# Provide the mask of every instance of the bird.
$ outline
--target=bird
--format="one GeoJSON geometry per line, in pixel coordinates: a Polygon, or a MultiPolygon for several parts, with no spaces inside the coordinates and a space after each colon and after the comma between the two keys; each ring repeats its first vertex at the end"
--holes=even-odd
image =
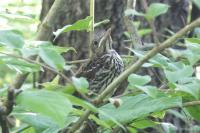
{"type": "Polygon", "coordinates": [[[110,27],[107,31],[103,31],[101,30],[95,33],[94,36],[94,41],[93,39],[91,48],[92,52],[93,53],[91,58],[86,65],[83,66],[80,73],[77,75],[84,77],[88,80],[89,84],[90,95],[94,94],[97,95],[103,91],[114,79],[122,73],[124,69],[124,65],[122,60],[118,53],[112,48],[112,39],[110,33],[111,35],[111,29],[110,27]]]}

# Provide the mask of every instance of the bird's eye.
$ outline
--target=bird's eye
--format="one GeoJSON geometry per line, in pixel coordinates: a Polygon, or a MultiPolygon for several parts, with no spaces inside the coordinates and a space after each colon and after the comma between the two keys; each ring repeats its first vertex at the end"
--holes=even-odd
{"type": "Polygon", "coordinates": [[[98,45],[98,42],[96,41],[95,40],[93,44],[96,46],[98,45]]]}

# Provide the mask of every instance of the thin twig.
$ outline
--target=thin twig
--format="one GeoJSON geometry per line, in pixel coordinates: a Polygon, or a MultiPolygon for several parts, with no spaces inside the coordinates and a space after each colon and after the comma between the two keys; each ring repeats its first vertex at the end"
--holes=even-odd
{"type": "MultiPolygon", "coordinates": [[[[127,78],[130,74],[135,72],[140,69],[141,66],[151,58],[156,55],[156,54],[173,45],[173,41],[174,42],[179,38],[186,34],[189,31],[194,29],[195,27],[200,26],[200,18],[198,18],[190,24],[181,29],[181,30],[171,37],[165,41],[161,44],[149,51],[146,55],[141,58],[131,66],[127,69],[115,79],[114,80],[113,82],[106,87],[104,91],[100,94],[99,95],[94,101],[94,103],[99,104],[112,92],[113,92],[114,89],[127,78]]],[[[88,117],[92,112],[90,110],[86,110],[83,116],[79,118],[79,119],[72,127],[68,132],[69,133],[73,133],[80,128],[80,126],[88,117]]]]}
{"type": "Polygon", "coordinates": [[[93,53],[92,48],[92,42],[94,39],[94,16],[95,18],[94,14],[95,2],[95,0],[90,0],[90,15],[92,18],[91,27],[90,28],[89,41],[90,39],[89,46],[89,58],[92,58],[93,53]]]}
{"type": "Polygon", "coordinates": [[[14,104],[15,96],[14,89],[10,88],[8,90],[7,99],[5,103],[0,108],[0,123],[2,131],[2,133],[9,133],[9,129],[7,121],[7,116],[12,112],[14,104]]]}
{"type": "Polygon", "coordinates": [[[80,60],[68,61],[65,63],[70,64],[79,64],[84,63],[90,60],[88,59],[84,59],[80,60]]]}

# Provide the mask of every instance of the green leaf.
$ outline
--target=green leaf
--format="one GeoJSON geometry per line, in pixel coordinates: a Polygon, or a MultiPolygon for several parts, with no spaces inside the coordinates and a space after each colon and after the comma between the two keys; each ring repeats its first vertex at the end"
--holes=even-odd
{"type": "Polygon", "coordinates": [[[111,129],[110,125],[106,123],[106,122],[99,119],[99,118],[94,115],[90,115],[89,118],[94,121],[99,125],[107,129],[111,129]]]}
{"type": "Polygon", "coordinates": [[[129,132],[132,133],[139,133],[136,131],[138,130],[132,127],[127,127],[129,132]]]}
{"type": "MultiPolygon", "coordinates": [[[[143,94],[139,94],[141,95],[132,96],[122,97],[123,104],[120,107],[116,108],[111,104],[110,103],[100,107],[100,110],[102,110],[115,119],[121,123],[127,123],[132,121],[133,120],[137,119],[142,118],[149,115],[150,113],[162,111],[162,110],[167,109],[171,107],[177,106],[181,106],[182,104],[182,102],[181,97],[160,97],[155,99],[143,94]]],[[[104,120],[107,120],[107,118],[106,118],[101,115],[100,114],[100,118],[104,120]]]]}
{"type": "Polygon", "coordinates": [[[125,130],[125,127],[114,117],[103,110],[99,109],[98,111],[100,115],[104,116],[103,117],[108,119],[120,127],[125,130]]]}
{"type": "Polygon", "coordinates": [[[158,16],[167,12],[169,7],[170,6],[165,4],[159,3],[153,3],[148,7],[147,11],[146,15],[145,15],[147,19],[153,19],[158,16]]]}
{"type": "MultiPolygon", "coordinates": [[[[149,63],[145,63],[143,66],[149,67],[150,66],[159,67],[164,68],[168,67],[168,63],[170,60],[170,59],[161,54],[156,54],[154,57],[149,60],[149,63]]],[[[130,49],[128,48],[130,50],[137,56],[140,58],[145,57],[143,56],[147,53],[144,51],[142,51],[130,49]]]]}
{"type": "Polygon", "coordinates": [[[0,61],[1,61],[6,64],[9,68],[17,71],[18,72],[22,72],[20,73],[25,72],[36,72],[40,70],[41,68],[39,65],[27,62],[23,60],[14,58],[10,58],[6,56],[7,57],[1,57],[0,61]]]}
{"type": "Polygon", "coordinates": [[[46,47],[40,47],[39,50],[39,55],[45,63],[57,70],[62,70],[65,65],[65,61],[63,57],[58,53],[54,50],[50,48],[46,47]]]}
{"type": "Polygon", "coordinates": [[[197,99],[199,99],[200,93],[200,81],[196,80],[191,81],[193,82],[187,84],[177,85],[177,86],[176,90],[188,93],[195,97],[197,99]]]}
{"type": "Polygon", "coordinates": [[[37,55],[39,53],[39,49],[46,48],[50,49],[58,53],[58,54],[70,52],[69,51],[77,52],[76,51],[73,47],[64,47],[56,46],[50,42],[46,41],[26,41],[26,45],[21,49],[21,51],[24,57],[28,57],[33,55],[37,55]]]}
{"type": "Polygon", "coordinates": [[[170,60],[170,59],[161,54],[158,54],[154,56],[154,57],[149,60],[149,62],[153,64],[153,66],[158,67],[164,68],[168,67],[168,63],[170,60]]]}
{"type": "Polygon", "coordinates": [[[200,110],[200,106],[199,105],[197,106],[191,106],[186,108],[186,109],[192,117],[196,120],[200,122],[200,115],[199,114],[200,110]]]}
{"type": "Polygon", "coordinates": [[[87,80],[83,77],[78,78],[74,77],[72,77],[72,80],[74,85],[79,91],[83,93],[87,93],[88,92],[89,84],[87,80]]]}
{"type": "Polygon", "coordinates": [[[58,29],[55,33],[54,31],[55,39],[62,33],[76,30],[78,31],[83,30],[89,30],[91,21],[92,21],[92,17],[90,16],[89,16],[84,19],[79,20],[73,24],[72,25],[68,25],[64,26],[62,29],[58,29]]]}
{"type": "Polygon", "coordinates": [[[26,113],[27,112],[23,113],[18,113],[14,112],[13,114],[12,112],[12,115],[19,119],[21,121],[30,125],[30,126],[34,127],[34,128],[37,132],[41,132],[51,127],[57,127],[57,131],[59,128],[59,126],[52,120],[47,117],[44,116],[40,114],[28,112],[26,113]]]}
{"type": "Polygon", "coordinates": [[[25,109],[26,110],[28,110],[32,112],[38,113],[47,117],[51,119],[55,122],[61,127],[63,127],[65,124],[65,119],[72,110],[72,106],[68,99],[62,95],[56,92],[43,90],[27,90],[29,91],[24,91],[18,95],[16,101],[18,106],[25,109]]]}
{"type": "Polygon", "coordinates": [[[150,82],[151,81],[151,77],[147,75],[146,76],[142,76],[134,74],[131,74],[128,78],[128,82],[131,83],[129,84],[133,86],[138,85],[144,85],[150,82]]]}
{"type": "Polygon", "coordinates": [[[24,39],[21,34],[17,31],[13,30],[0,30],[0,46],[3,45],[3,46],[7,46],[13,48],[22,48],[24,44],[24,39]]]}
{"type": "Polygon", "coordinates": [[[200,39],[198,38],[186,38],[186,39],[188,42],[200,44],[200,39]]]}
{"type": "Polygon", "coordinates": [[[182,51],[182,56],[186,58],[187,58],[188,62],[189,60],[190,65],[193,65],[197,63],[200,59],[200,55],[197,53],[196,53],[189,49],[182,51]]]}
{"type": "Polygon", "coordinates": [[[131,124],[131,126],[136,128],[143,129],[149,127],[153,127],[157,125],[158,124],[160,123],[156,122],[155,122],[151,120],[145,119],[137,121],[136,121],[131,124]]]}
{"type": "Polygon", "coordinates": [[[192,0],[196,6],[200,9],[200,1],[198,0],[192,0]]]}
{"type": "Polygon", "coordinates": [[[152,31],[152,29],[140,29],[138,32],[140,36],[143,36],[151,33],[152,31]]]}
{"type": "Polygon", "coordinates": [[[98,109],[93,105],[92,104],[85,101],[74,96],[66,94],[64,94],[71,102],[72,104],[84,107],[86,109],[88,109],[94,112],[98,112],[98,109]]]}
{"type": "Polygon", "coordinates": [[[142,90],[144,92],[148,95],[153,98],[164,96],[164,93],[163,93],[158,90],[159,89],[154,86],[136,86],[138,90],[139,89],[142,90]]]}
{"type": "Polygon", "coordinates": [[[183,68],[179,68],[179,70],[174,71],[164,70],[165,74],[167,78],[170,82],[175,82],[184,77],[188,77],[192,76],[193,72],[193,67],[188,65],[189,66],[184,66],[183,68]]]}

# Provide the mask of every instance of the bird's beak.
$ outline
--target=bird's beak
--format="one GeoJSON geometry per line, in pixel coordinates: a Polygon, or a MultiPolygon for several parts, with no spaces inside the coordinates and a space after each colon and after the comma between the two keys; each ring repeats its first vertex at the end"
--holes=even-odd
{"type": "Polygon", "coordinates": [[[110,36],[111,32],[111,28],[109,28],[105,33],[101,39],[99,43],[98,47],[102,47],[100,46],[105,45],[107,40],[111,38],[110,36]]]}

